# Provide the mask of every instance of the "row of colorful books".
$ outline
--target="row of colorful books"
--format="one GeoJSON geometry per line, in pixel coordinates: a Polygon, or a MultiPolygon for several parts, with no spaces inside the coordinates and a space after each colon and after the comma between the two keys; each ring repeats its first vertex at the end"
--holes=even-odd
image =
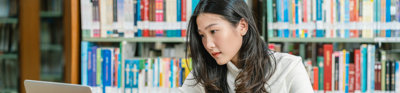
{"type": "MultiPolygon", "coordinates": [[[[375,29],[368,29],[372,27],[370,26],[363,26],[371,23],[377,23],[382,24],[395,22],[400,22],[400,1],[396,0],[266,0],[266,16],[267,20],[266,20],[268,35],[270,37],[295,37],[299,38],[304,37],[340,37],[344,38],[357,37],[370,38],[380,36],[386,37],[390,37],[399,36],[398,33],[399,29],[395,30],[389,29],[382,29],[380,25],[374,25],[375,29]],[[304,29],[298,26],[291,29],[290,25],[287,25],[287,27],[282,29],[274,29],[273,23],[282,24],[288,24],[299,25],[313,23],[310,27],[303,27],[306,28],[312,28],[310,29],[304,29]],[[367,24],[360,24],[360,25],[365,27],[356,27],[358,29],[350,29],[351,27],[347,26],[341,27],[335,24],[341,24],[358,23],[356,22],[367,23],[367,24]],[[331,24],[327,27],[326,24],[331,24]],[[342,29],[347,27],[348,29],[342,29]],[[363,30],[357,30],[360,28],[363,30]]],[[[395,27],[388,24],[387,28],[388,27],[395,27]]]]}
{"type": "Polygon", "coordinates": [[[93,45],[88,45],[88,42],[83,42],[81,50],[81,79],[82,85],[89,86],[93,88],[94,93],[124,93],[122,92],[129,93],[137,93],[137,92],[141,93],[145,91],[150,91],[155,88],[160,89],[173,90],[182,85],[186,77],[190,73],[191,67],[191,59],[179,58],[124,58],[121,52],[121,48],[117,47],[101,47],[93,45]]]}
{"type": "Polygon", "coordinates": [[[371,45],[363,44],[358,48],[351,51],[346,50],[338,51],[333,51],[333,44],[323,44],[323,54],[318,56],[315,63],[310,60],[305,60],[305,66],[310,77],[311,82],[314,89],[317,92],[325,91],[326,92],[348,92],[352,93],[357,92],[362,92],[371,93],[375,91],[392,92],[400,92],[400,77],[399,68],[400,62],[387,59],[385,51],[376,51],[376,45],[371,45]]]}
{"type": "Polygon", "coordinates": [[[130,38],[135,37],[182,37],[186,36],[186,28],[187,22],[190,17],[193,10],[200,0],[81,0],[81,12],[82,36],[85,37],[126,37],[130,38]]]}
{"type": "Polygon", "coordinates": [[[364,34],[368,34],[363,32],[365,31],[359,30],[355,30],[351,31],[347,30],[343,30],[339,31],[335,30],[330,31],[326,30],[318,32],[316,30],[312,30],[304,31],[306,30],[302,30],[300,31],[292,31],[282,32],[278,32],[268,33],[273,35],[272,36],[272,37],[293,38],[368,38],[383,37],[387,38],[394,37],[400,37],[400,30],[380,31],[382,30],[373,31],[372,36],[370,37],[363,37],[364,34]],[[329,33],[329,35],[326,34],[329,33]]]}

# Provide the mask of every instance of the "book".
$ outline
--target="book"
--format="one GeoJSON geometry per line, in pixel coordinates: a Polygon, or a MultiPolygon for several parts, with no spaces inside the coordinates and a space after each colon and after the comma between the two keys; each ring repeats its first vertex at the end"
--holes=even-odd
{"type": "Polygon", "coordinates": [[[323,63],[324,69],[323,67],[324,71],[324,80],[323,78],[324,82],[324,91],[332,91],[332,75],[331,77],[332,73],[332,60],[333,46],[330,44],[325,44],[324,46],[323,44],[324,54],[324,59],[323,57],[324,61],[323,63]]]}

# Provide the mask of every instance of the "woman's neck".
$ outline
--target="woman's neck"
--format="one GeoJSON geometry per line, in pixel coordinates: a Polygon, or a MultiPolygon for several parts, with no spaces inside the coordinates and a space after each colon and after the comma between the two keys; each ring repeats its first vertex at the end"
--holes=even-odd
{"type": "Polygon", "coordinates": [[[241,69],[241,66],[239,66],[239,62],[238,59],[239,61],[238,54],[236,54],[231,60],[232,63],[239,69],[241,69]]]}

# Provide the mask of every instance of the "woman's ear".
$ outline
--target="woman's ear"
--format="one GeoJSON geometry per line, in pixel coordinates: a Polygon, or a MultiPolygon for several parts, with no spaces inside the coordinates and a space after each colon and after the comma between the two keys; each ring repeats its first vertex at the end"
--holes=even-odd
{"type": "Polygon", "coordinates": [[[247,33],[248,29],[248,22],[243,18],[242,17],[238,24],[237,28],[241,36],[243,36],[247,33]]]}

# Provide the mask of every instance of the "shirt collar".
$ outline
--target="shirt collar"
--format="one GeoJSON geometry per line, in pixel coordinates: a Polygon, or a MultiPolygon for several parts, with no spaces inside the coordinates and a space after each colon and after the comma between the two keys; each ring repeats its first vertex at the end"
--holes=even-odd
{"type": "Polygon", "coordinates": [[[230,73],[234,76],[236,77],[240,71],[242,69],[238,69],[230,60],[227,64],[227,68],[230,73]]]}

